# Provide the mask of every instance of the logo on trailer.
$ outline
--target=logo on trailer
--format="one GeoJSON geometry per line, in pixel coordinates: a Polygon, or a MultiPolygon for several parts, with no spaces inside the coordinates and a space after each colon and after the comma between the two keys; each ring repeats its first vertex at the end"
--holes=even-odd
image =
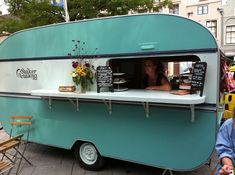
{"type": "Polygon", "coordinates": [[[16,72],[17,77],[20,78],[25,79],[26,78],[30,78],[34,80],[37,80],[37,75],[36,71],[38,70],[31,70],[28,68],[25,69],[23,68],[19,69],[17,69],[16,72]]]}

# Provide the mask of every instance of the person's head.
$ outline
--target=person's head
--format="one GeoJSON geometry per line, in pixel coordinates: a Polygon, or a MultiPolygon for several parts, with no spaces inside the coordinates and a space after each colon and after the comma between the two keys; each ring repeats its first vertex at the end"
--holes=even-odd
{"type": "Polygon", "coordinates": [[[154,58],[148,58],[144,60],[144,69],[146,74],[149,75],[153,74],[162,73],[164,74],[164,67],[162,63],[161,62],[157,62],[154,58]]]}

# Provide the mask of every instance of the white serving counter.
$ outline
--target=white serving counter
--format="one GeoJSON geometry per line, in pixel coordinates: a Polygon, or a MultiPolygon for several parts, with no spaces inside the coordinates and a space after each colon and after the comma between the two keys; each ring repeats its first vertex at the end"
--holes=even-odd
{"type": "Polygon", "coordinates": [[[60,92],[57,90],[53,90],[40,89],[36,90],[32,90],[30,94],[35,96],[54,97],[74,98],[83,99],[88,99],[107,100],[124,101],[145,102],[159,103],[178,104],[200,104],[205,102],[205,96],[200,97],[199,94],[177,95],[170,94],[170,93],[165,91],[143,90],[131,90],[120,92],[102,92],[98,93],[95,91],[89,91],[85,93],[71,92],[60,92]]]}
{"type": "Polygon", "coordinates": [[[195,118],[195,116],[194,111],[195,113],[194,106],[196,104],[200,104],[205,102],[205,96],[200,97],[199,94],[177,95],[172,94],[169,92],[165,91],[143,90],[131,90],[120,92],[102,92],[98,93],[95,91],[89,91],[85,93],[71,92],[60,92],[57,90],[37,89],[39,90],[32,90],[30,95],[44,97],[48,97],[49,101],[49,108],[51,108],[52,100],[52,98],[65,98],[69,99],[69,101],[77,107],[77,110],[79,110],[79,100],[83,99],[87,99],[100,100],[104,101],[108,108],[109,113],[111,114],[112,112],[112,104],[111,106],[112,101],[122,101],[137,102],[141,102],[144,106],[145,111],[146,113],[146,117],[149,117],[149,103],[175,104],[180,104],[189,105],[189,106],[191,110],[191,121],[194,122],[195,118]],[[76,104],[74,103],[72,99],[76,99],[76,104]]]}

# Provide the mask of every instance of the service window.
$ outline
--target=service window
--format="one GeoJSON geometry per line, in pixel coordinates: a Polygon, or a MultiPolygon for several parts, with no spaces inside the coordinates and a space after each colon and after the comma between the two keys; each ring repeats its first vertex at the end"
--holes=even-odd
{"type": "MultiPolygon", "coordinates": [[[[109,62],[109,66],[110,65],[113,71],[113,76],[114,88],[118,88],[123,89],[127,88],[130,89],[142,89],[144,88],[143,84],[143,80],[145,75],[144,66],[144,62],[146,58],[130,58],[126,59],[119,58],[115,59],[111,59],[109,62]]],[[[186,75],[192,73],[193,62],[200,61],[200,59],[196,56],[191,55],[187,56],[179,56],[159,57],[155,57],[150,59],[156,59],[156,62],[161,62],[163,65],[165,69],[165,74],[168,79],[172,84],[173,89],[176,89],[180,87],[177,84],[179,79],[182,75],[186,75]]],[[[187,80],[183,81],[187,83],[187,80]]],[[[185,78],[188,76],[184,77],[185,78]]]]}

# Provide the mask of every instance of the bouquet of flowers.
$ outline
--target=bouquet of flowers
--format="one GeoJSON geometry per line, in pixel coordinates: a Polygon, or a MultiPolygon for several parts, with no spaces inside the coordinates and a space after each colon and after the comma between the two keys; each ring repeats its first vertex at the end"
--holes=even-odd
{"type": "Polygon", "coordinates": [[[94,74],[95,76],[95,71],[94,66],[90,63],[82,60],[80,63],[77,61],[73,61],[72,63],[72,67],[75,69],[72,72],[72,76],[73,82],[77,85],[81,85],[81,91],[84,92],[88,89],[90,84],[93,84],[94,74]]]}

